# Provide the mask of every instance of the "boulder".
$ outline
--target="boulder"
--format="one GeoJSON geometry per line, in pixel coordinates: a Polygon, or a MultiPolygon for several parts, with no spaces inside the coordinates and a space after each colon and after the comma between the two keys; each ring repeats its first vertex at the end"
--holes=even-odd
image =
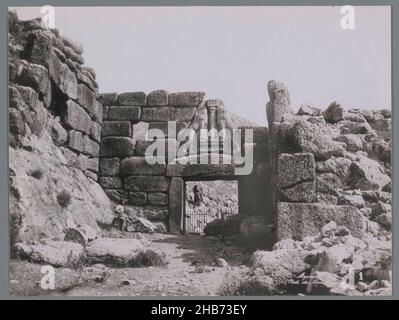
{"type": "Polygon", "coordinates": [[[66,229],[65,234],[64,241],[68,241],[78,243],[82,245],[86,245],[89,242],[97,238],[97,233],[94,229],[87,225],[82,225],[84,226],[73,227],[66,229]]]}
{"type": "Polygon", "coordinates": [[[290,277],[300,274],[310,267],[306,262],[305,264],[305,259],[308,254],[305,250],[291,249],[278,249],[271,251],[257,251],[252,255],[250,259],[252,267],[259,268],[263,269],[266,275],[271,275],[281,268],[289,272],[290,277]]]}
{"type": "Polygon", "coordinates": [[[83,245],[77,243],[62,241],[44,240],[40,243],[34,244],[18,243],[16,246],[16,251],[18,256],[22,259],[37,263],[44,264],[49,264],[55,267],[67,267],[71,264],[78,262],[81,258],[84,251],[83,245]]]}
{"type": "Polygon", "coordinates": [[[86,254],[88,259],[92,264],[101,263],[107,266],[122,267],[131,267],[137,265],[145,252],[151,251],[155,253],[155,251],[145,241],[131,238],[126,239],[120,238],[100,238],[89,243],[86,247],[86,254]]]}
{"type": "Polygon", "coordinates": [[[332,102],[328,108],[323,112],[323,115],[326,121],[326,122],[334,124],[342,120],[344,120],[345,112],[345,111],[340,105],[335,102],[332,102]]]}
{"type": "Polygon", "coordinates": [[[132,232],[147,233],[151,233],[151,234],[155,232],[157,228],[156,227],[153,223],[148,220],[144,218],[138,217],[134,217],[129,219],[128,228],[127,226],[127,231],[132,232]]]}
{"type": "Polygon", "coordinates": [[[314,116],[318,116],[322,115],[322,113],[320,109],[312,106],[305,105],[301,105],[297,113],[297,115],[303,115],[314,116]]]}
{"type": "Polygon", "coordinates": [[[381,190],[383,186],[390,182],[390,178],[385,172],[382,166],[376,161],[365,156],[360,156],[357,161],[352,162],[351,169],[351,174],[349,184],[353,187],[357,189],[364,190],[381,190]]]}
{"type": "Polygon", "coordinates": [[[298,153],[294,154],[281,154],[278,156],[277,175],[277,181],[280,188],[284,188],[293,186],[301,182],[311,181],[315,179],[315,164],[313,155],[309,153],[298,153]]]}
{"type": "Polygon", "coordinates": [[[203,230],[204,233],[209,236],[217,236],[221,234],[221,227],[224,222],[224,220],[222,219],[216,219],[206,224],[203,230]]]}
{"type": "Polygon", "coordinates": [[[305,237],[315,235],[319,232],[324,225],[333,220],[337,225],[346,226],[354,236],[361,238],[363,235],[364,226],[363,217],[361,213],[356,207],[344,205],[331,205],[320,203],[316,203],[312,204],[308,203],[295,203],[279,202],[277,210],[277,232],[278,240],[290,238],[297,240],[301,240],[305,237]]]}
{"type": "Polygon", "coordinates": [[[338,197],[338,204],[343,205],[352,205],[358,208],[361,208],[365,206],[365,201],[362,196],[358,195],[342,195],[338,197]]]}

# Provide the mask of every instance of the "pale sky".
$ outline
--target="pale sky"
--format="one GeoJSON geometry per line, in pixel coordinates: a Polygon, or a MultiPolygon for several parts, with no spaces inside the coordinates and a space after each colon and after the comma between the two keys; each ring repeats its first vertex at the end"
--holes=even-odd
{"type": "MultiPolygon", "coordinates": [[[[371,109],[391,108],[391,29],[390,6],[355,6],[355,30],[343,30],[340,25],[341,16],[340,7],[272,7],[55,7],[55,26],[64,34],[84,44],[85,64],[95,69],[101,92],[150,91],[162,88],[170,92],[183,91],[206,91],[206,98],[221,98],[229,110],[260,125],[266,125],[265,103],[269,100],[266,88],[267,82],[272,79],[283,82],[289,89],[293,110],[297,110],[301,104],[312,104],[324,109],[334,100],[347,107],[371,109]]],[[[17,8],[20,19],[26,19],[41,16],[39,7],[17,8]]]]}

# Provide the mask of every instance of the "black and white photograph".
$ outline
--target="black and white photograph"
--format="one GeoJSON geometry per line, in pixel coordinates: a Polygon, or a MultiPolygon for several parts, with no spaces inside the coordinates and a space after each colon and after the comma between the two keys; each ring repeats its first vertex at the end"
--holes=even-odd
{"type": "Polygon", "coordinates": [[[10,248],[9,291],[12,297],[223,297],[318,296],[363,297],[392,295],[392,205],[391,188],[392,118],[391,7],[387,5],[348,5],[338,6],[167,6],[9,6],[8,14],[8,45],[8,124],[9,244],[10,248]]]}

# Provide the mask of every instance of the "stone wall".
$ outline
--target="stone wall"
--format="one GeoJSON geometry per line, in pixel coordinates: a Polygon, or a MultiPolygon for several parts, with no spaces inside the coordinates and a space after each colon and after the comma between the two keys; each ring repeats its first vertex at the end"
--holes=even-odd
{"type": "Polygon", "coordinates": [[[11,239],[12,244],[16,241],[35,241],[44,238],[63,240],[66,229],[84,225],[99,231],[99,222],[106,224],[111,222],[113,215],[109,199],[97,182],[99,146],[101,136],[102,108],[97,99],[98,93],[95,71],[83,65],[83,46],[60,34],[57,29],[47,29],[41,25],[40,19],[21,21],[13,11],[8,13],[9,31],[8,38],[9,94],[9,168],[11,239]]]}
{"type": "Polygon", "coordinates": [[[221,100],[214,99],[204,101],[204,92],[191,92],[169,93],[163,90],[156,90],[147,95],[143,92],[107,93],[99,95],[103,106],[103,118],[100,153],[100,175],[99,182],[113,202],[136,207],[148,218],[165,223],[172,233],[182,229],[182,218],[184,210],[184,180],[238,180],[240,188],[239,195],[246,207],[241,207],[241,211],[250,214],[257,210],[256,214],[265,213],[264,197],[270,182],[267,177],[268,165],[268,137],[266,127],[251,127],[254,131],[254,139],[249,146],[242,137],[241,144],[253,149],[255,157],[254,169],[249,177],[234,176],[235,165],[231,155],[222,154],[220,142],[212,146],[204,153],[198,150],[194,154],[187,150],[180,158],[197,158],[198,163],[185,165],[177,162],[175,153],[169,160],[168,145],[182,146],[185,140],[168,136],[168,122],[175,122],[177,133],[185,127],[197,132],[201,129],[233,129],[234,125],[221,100]],[[145,136],[149,129],[158,129],[165,134],[164,140],[166,151],[164,163],[150,164],[145,156],[146,150],[154,141],[145,136]],[[204,157],[215,157],[218,163],[200,164],[200,159],[204,157]],[[228,163],[222,163],[223,159],[229,159],[228,163]]]}
{"type": "Polygon", "coordinates": [[[98,86],[95,80],[96,75],[93,69],[83,66],[84,60],[82,56],[83,46],[58,33],[58,29],[46,29],[41,26],[40,20],[19,21],[15,15],[10,20],[9,94],[10,102],[10,138],[13,145],[21,144],[21,139],[28,137],[33,134],[39,136],[45,127],[51,133],[54,143],[61,149],[69,164],[78,168],[93,180],[97,180],[99,148],[102,118],[102,107],[98,100],[98,86]]]}
{"type": "Polygon", "coordinates": [[[391,114],[389,110],[367,111],[352,109],[346,110],[334,101],[323,113],[320,109],[310,106],[301,106],[297,114],[293,115],[289,107],[289,98],[282,98],[284,94],[288,95],[288,90],[277,90],[279,93],[269,92],[271,100],[268,105],[269,110],[274,108],[274,96],[280,95],[276,112],[278,119],[269,119],[270,126],[273,174],[273,185],[274,211],[277,216],[277,240],[288,238],[299,240],[317,234],[322,226],[330,221],[334,221],[339,225],[347,227],[354,236],[361,238],[366,228],[371,228],[376,222],[389,231],[392,217],[391,212],[390,176],[391,168],[391,114]]]}

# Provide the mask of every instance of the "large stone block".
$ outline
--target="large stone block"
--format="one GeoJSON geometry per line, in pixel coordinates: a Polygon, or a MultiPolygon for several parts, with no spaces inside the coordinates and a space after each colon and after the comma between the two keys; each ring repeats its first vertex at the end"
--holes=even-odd
{"type": "Polygon", "coordinates": [[[97,142],[100,142],[101,140],[101,133],[102,129],[101,125],[93,121],[91,122],[90,133],[90,137],[97,142]]]}
{"type": "Polygon", "coordinates": [[[77,79],[75,75],[69,68],[67,64],[61,63],[60,68],[59,85],[58,85],[60,90],[71,99],[77,99],[78,93],[78,86],[77,79]]]}
{"type": "Polygon", "coordinates": [[[118,98],[118,94],[116,93],[101,93],[98,98],[99,102],[105,106],[116,105],[117,103],[118,98]]]}
{"type": "Polygon", "coordinates": [[[142,109],[141,121],[150,122],[178,121],[190,121],[194,116],[196,111],[196,107],[179,108],[171,107],[165,107],[161,108],[155,107],[147,107],[142,109]]]}
{"type": "Polygon", "coordinates": [[[168,98],[169,94],[167,91],[163,90],[157,90],[150,92],[147,97],[147,106],[152,107],[160,107],[167,106],[168,104],[168,98]]]}
{"type": "Polygon", "coordinates": [[[89,115],[85,112],[83,108],[78,105],[78,104],[71,100],[68,100],[66,104],[67,105],[65,117],[64,115],[64,122],[69,126],[74,129],[85,132],[85,133],[90,134],[91,124],[91,120],[89,115]]]}
{"type": "Polygon", "coordinates": [[[130,122],[128,121],[104,121],[102,125],[102,136],[124,136],[131,137],[132,135],[132,127],[130,122]]]}
{"type": "Polygon", "coordinates": [[[134,155],[134,142],[132,138],[126,137],[105,137],[101,139],[100,156],[103,157],[126,157],[134,155]]]}
{"type": "Polygon", "coordinates": [[[124,159],[121,163],[121,173],[124,175],[164,175],[166,167],[164,164],[149,164],[145,157],[131,157],[124,159]]]}
{"type": "Polygon", "coordinates": [[[83,135],[81,132],[73,130],[70,130],[68,133],[68,146],[72,149],[81,152],[83,151],[83,135]]]}
{"type": "Polygon", "coordinates": [[[98,143],[89,138],[89,136],[85,135],[83,139],[83,153],[89,155],[93,157],[98,157],[100,148],[98,143]]]}
{"type": "Polygon", "coordinates": [[[158,192],[154,193],[149,193],[148,196],[148,204],[151,205],[158,205],[163,206],[168,204],[168,198],[167,194],[158,192]]]}
{"type": "Polygon", "coordinates": [[[316,198],[316,180],[309,181],[296,184],[294,186],[284,189],[280,189],[280,196],[281,200],[291,202],[303,202],[307,203],[314,202],[316,198]]]}
{"type": "Polygon", "coordinates": [[[41,65],[33,64],[23,64],[22,69],[20,73],[18,78],[18,82],[22,85],[29,86],[39,93],[45,107],[49,107],[51,102],[51,94],[52,96],[51,84],[47,69],[41,65]]]}
{"type": "Polygon", "coordinates": [[[301,182],[310,181],[315,179],[315,163],[314,159],[313,154],[307,153],[297,153],[295,154],[281,154],[278,156],[277,175],[277,183],[280,188],[286,188],[291,187],[301,182]]]}
{"type": "Polygon", "coordinates": [[[127,92],[119,94],[118,99],[118,104],[122,105],[131,106],[145,106],[146,104],[146,94],[143,92],[127,92]]]}
{"type": "Polygon", "coordinates": [[[128,201],[128,194],[126,191],[122,190],[104,189],[105,193],[106,193],[110,200],[120,204],[126,204],[128,201]]]}
{"type": "Polygon", "coordinates": [[[164,192],[168,191],[169,179],[163,176],[130,176],[125,178],[125,190],[135,191],[156,192],[164,192]]]}
{"type": "Polygon", "coordinates": [[[170,94],[169,99],[169,104],[170,106],[181,107],[197,107],[202,101],[206,93],[202,92],[180,92],[178,93],[174,93],[170,94]]]}
{"type": "Polygon", "coordinates": [[[98,122],[102,122],[102,106],[98,102],[96,99],[95,93],[88,88],[88,87],[83,84],[79,84],[78,87],[78,96],[77,100],[80,105],[98,122]]]}
{"type": "Polygon", "coordinates": [[[183,218],[185,202],[184,193],[184,182],[182,178],[177,177],[173,177],[171,180],[169,190],[169,232],[174,233],[180,232],[180,230],[183,230],[183,218]]]}
{"type": "Polygon", "coordinates": [[[235,166],[231,164],[188,164],[186,165],[174,163],[167,165],[166,176],[175,177],[182,177],[215,178],[231,178],[235,176],[234,172],[235,166]]]}
{"type": "Polygon", "coordinates": [[[140,118],[140,107],[134,106],[111,106],[109,109],[108,115],[108,119],[111,120],[124,120],[134,122],[138,122],[140,118]]]}
{"type": "Polygon", "coordinates": [[[146,204],[147,198],[147,194],[143,192],[130,192],[128,195],[128,201],[130,205],[137,206],[141,206],[146,204]]]}
{"type": "Polygon", "coordinates": [[[102,189],[121,189],[122,187],[122,180],[118,177],[100,177],[99,180],[100,185],[104,188],[102,189]]]}
{"type": "Polygon", "coordinates": [[[120,159],[118,158],[103,158],[101,159],[100,160],[100,172],[101,176],[114,176],[119,175],[120,169],[120,159]]]}
{"type": "Polygon", "coordinates": [[[277,209],[277,228],[278,240],[290,238],[297,240],[303,240],[304,237],[316,235],[324,225],[331,221],[335,222],[340,226],[344,226],[348,228],[354,237],[362,238],[364,230],[364,226],[363,217],[360,211],[354,206],[338,205],[294,203],[280,202],[277,209]]]}

